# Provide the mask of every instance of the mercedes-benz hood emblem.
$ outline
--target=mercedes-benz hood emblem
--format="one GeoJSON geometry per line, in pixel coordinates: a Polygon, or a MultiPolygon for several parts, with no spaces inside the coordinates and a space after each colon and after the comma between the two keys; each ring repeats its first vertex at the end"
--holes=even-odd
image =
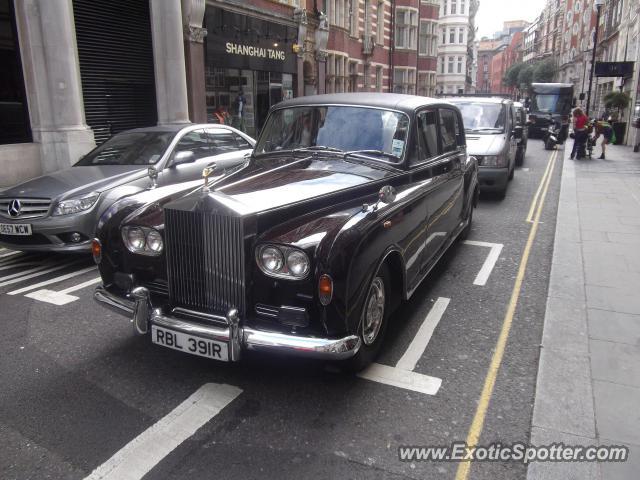
{"type": "Polygon", "coordinates": [[[13,199],[9,204],[7,210],[8,214],[12,217],[17,217],[20,215],[21,211],[21,204],[19,200],[17,199],[13,199]]]}

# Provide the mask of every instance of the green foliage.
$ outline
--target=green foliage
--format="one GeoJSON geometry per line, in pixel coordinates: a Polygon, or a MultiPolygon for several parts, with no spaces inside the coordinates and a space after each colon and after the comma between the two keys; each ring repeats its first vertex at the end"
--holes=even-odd
{"type": "Polygon", "coordinates": [[[627,108],[631,100],[630,96],[625,92],[617,91],[613,91],[604,96],[604,103],[606,107],[612,109],[623,110],[627,108]]]}
{"type": "Polygon", "coordinates": [[[516,63],[509,67],[505,73],[503,80],[503,84],[509,87],[520,87],[519,76],[520,72],[527,64],[520,62],[516,63]]]}
{"type": "Polygon", "coordinates": [[[537,63],[536,63],[534,72],[533,73],[533,81],[535,82],[546,83],[553,82],[556,71],[556,67],[555,62],[553,58],[548,58],[537,63]]]}
{"type": "Polygon", "coordinates": [[[520,87],[520,89],[524,91],[529,89],[534,77],[535,65],[531,64],[525,64],[520,70],[517,78],[517,82],[520,87]]]}

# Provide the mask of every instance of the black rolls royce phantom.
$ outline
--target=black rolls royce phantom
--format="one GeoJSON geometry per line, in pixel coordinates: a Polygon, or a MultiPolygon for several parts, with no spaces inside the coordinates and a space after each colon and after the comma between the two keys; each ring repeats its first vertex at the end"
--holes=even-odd
{"type": "Polygon", "coordinates": [[[234,171],[221,174],[214,167],[205,169],[203,184],[194,189],[144,192],[115,205],[102,217],[92,249],[104,283],[95,292],[95,300],[130,317],[137,333],[149,334],[153,343],[218,360],[237,361],[244,350],[258,350],[343,361],[349,369],[360,369],[376,358],[395,307],[412,294],[453,241],[469,232],[478,191],[476,159],[467,155],[461,114],[455,106],[439,100],[396,94],[353,93],[310,96],[285,101],[273,107],[250,158],[234,171]]]}

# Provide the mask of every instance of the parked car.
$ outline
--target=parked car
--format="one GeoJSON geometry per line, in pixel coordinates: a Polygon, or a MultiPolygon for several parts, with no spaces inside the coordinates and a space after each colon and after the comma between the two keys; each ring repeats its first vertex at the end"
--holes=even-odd
{"type": "Polygon", "coordinates": [[[132,196],[127,202],[140,201],[110,213],[99,227],[93,247],[103,283],[95,292],[96,301],[132,318],[136,333],[150,334],[152,343],[216,360],[237,361],[245,349],[345,361],[350,369],[361,369],[377,355],[392,311],[402,301],[410,298],[424,278],[456,239],[469,233],[478,191],[476,160],[467,155],[461,115],[454,105],[422,97],[394,94],[353,93],[310,96],[284,101],[271,109],[249,163],[191,193],[147,202],[132,196]]]}
{"type": "Polygon", "coordinates": [[[505,196],[509,182],[514,176],[517,145],[522,136],[523,127],[516,124],[513,102],[507,99],[495,97],[457,97],[446,99],[458,107],[462,114],[467,141],[467,152],[476,157],[479,167],[478,177],[482,191],[493,191],[505,196]]]}
{"type": "Polygon", "coordinates": [[[153,186],[154,179],[149,177],[149,167],[157,185],[163,186],[201,178],[202,169],[214,161],[220,167],[231,167],[246,161],[245,156],[250,153],[255,143],[253,139],[240,131],[224,125],[190,124],[191,125],[164,126],[136,129],[117,134],[86,155],[72,167],[33,179],[0,193],[0,245],[14,250],[37,251],[89,252],[98,217],[118,199],[153,186]]]}
{"type": "Polygon", "coordinates": [[[522,127],[522,132],[521,137],[517,143],[517,147],[515,161],[516,166],[521,166],[524,162],[527,148],[529,133],[528,115],[526,109],[522,103],[518,102],[514,102],[515,116],[515,123],[517,127],[522,127]]]}

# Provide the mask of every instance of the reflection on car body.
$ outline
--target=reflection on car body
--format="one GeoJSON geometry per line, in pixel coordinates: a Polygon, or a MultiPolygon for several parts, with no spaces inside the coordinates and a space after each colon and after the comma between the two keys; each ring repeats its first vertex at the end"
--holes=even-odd
{"type": "Polygon", "coordinates": [[[321,95],[285,101],[273,107],[249,162],[232,173],[209,182],[209,187],[157,197],[152,202],[134,195],[102,221],[93,247],[103,281],[94,294],[97,301],[131,317],[137,334],[150,334],[152,342],[174,348],[177,341],[185,352],[225,361],[239,361],[243,350],[257,350],[344,361],[352,369],[364,368],[379,351],[392,311],[413,292],[456,238],[468,234],[478,191],[476,160],[467,155],[461,116],[457,108],[447,103],[408,95],[362,93],[321,95]]]}

